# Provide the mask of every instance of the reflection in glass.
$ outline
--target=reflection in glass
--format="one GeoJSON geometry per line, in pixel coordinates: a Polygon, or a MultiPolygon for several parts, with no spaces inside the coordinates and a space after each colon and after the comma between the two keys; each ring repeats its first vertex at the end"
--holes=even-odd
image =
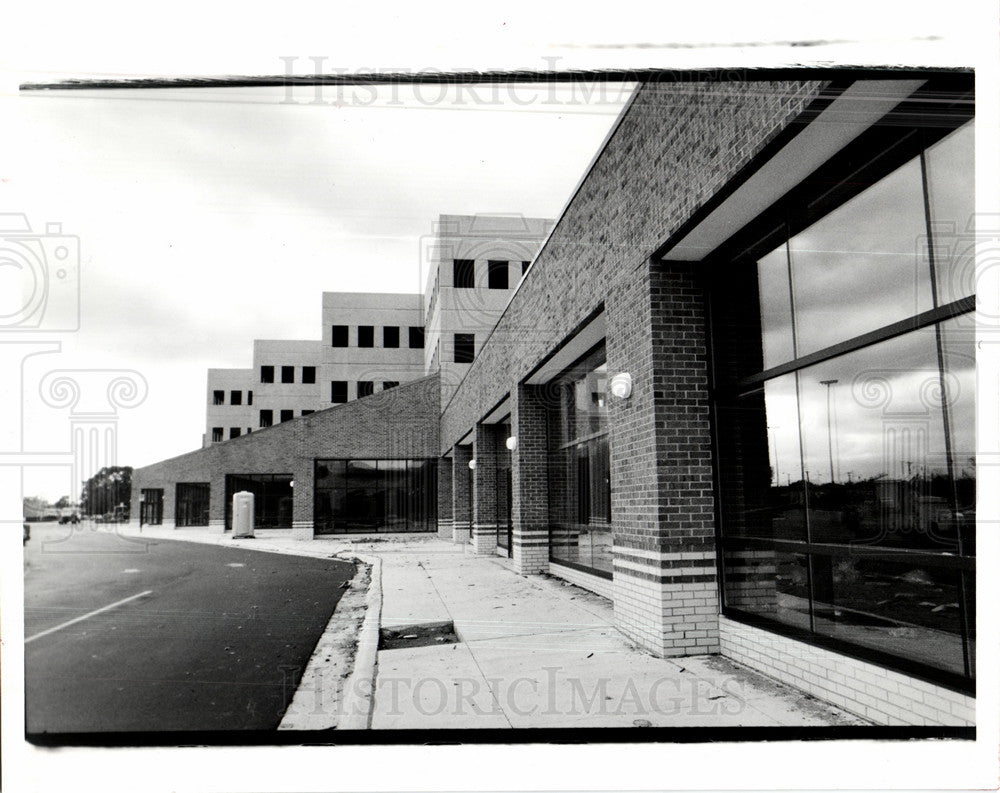
{"type": "Polygon", "coordinates": [[[799,371],[799,394],[803,451],[808,489],[810,537],[814,542],[842,542],[955,551],[954,539],[942,532],[949,520],[948,473],[943,414],[936,396],[939,380],[934,330],[926,328],[799,371]]]}
{"type": "Polygon", "coordinates": [[[964,671],[957,572],[913,563],[869,558],[813,557],[814,618],[816,632],[875,649],[893,652],[940,668],[959,673],[964,671]]]}
{"type": "Polygon", "coordinates": [[[792,317],[787,243],[783,243],[780,247],[763,257],[757,262],[758,290],[760,306],[761,337],[763,353],[763,368],[768,369],[796,358],[792,328],[792,317]]]}
{"type": "Polygon", "coordinates": [[[911,671],[913,664],[966,677],[974,675],[975,603],[973,557],[975,553],[975,322],[972,312],[897,336],[891,325],[974,294],[968,220],[972,215],[972,125],[967,124],[749,266],[735,261],[719,267],[724,276],[712,291],[715,432],[725,608],[735,614],[756,615],[854,646],[856,652],[911,671]],[[773,378],[767,370],[798,360],[793,371],[773,378]],[[822,351],[811,366],[800,362],[805,356],[822,351]],[[929,250],[934,250],[935,296],[929,250]],[[925,176],[931,226],[925,213],[925,176]]]}
{"type": "Polygon", "coordinates": [[[725,595],[727,606],[759,616],[766,617],[803,630],[809,630],[809,595],[806,556],[762,548],[741,548],[725,551],[725,595]]]}
{"type": "Polygon", "coordinates": [[[733,403],[718,407],[717,414],[719,443],[722,447],[722,515],[726,533],[738,536],[770,537],[805,541],[805,503],[801,464],[794,373],[765,382],[762,390],[741,397],[733,403]]]}
{"type": "Polygon", "coordinates": [[[927,238],[920,165],[918,157],[789,240],[797,351],[800,357],[932,308],[929,271],[925,257],[918,255],[918,241],[927,238]]]}
{"type": "Polygon", "coordinates": [[[976,498],[976,427],[975,404],[976,375],[975,366],[975,324],[972,315],[964,315],[945,322],[940,327],[942,354],[948,398],[944,406],[947,412],[951,449],[954,509],[951,532],[957,532],[962,545],[962,554],[975,556],[976,498]]]}
{"type": "Polygon", "coordinates": [[[974,172],[974,122],[969,122],[927,150],[925,155],[930,209],[933,227],[935,267],[937,276],[938,305],[944,305],[974,293],[974,228],[970,225],[974,217],[974,184],[971,176],[974,172]]]}

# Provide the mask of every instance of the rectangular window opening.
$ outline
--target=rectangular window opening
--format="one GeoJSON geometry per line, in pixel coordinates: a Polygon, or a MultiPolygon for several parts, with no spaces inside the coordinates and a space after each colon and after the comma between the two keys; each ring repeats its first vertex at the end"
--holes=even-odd
{"type": "Polygon", "coordinates": [[[454,363],[473,363],[475,352],[475,335],[466,333],[456,333],[454,336],[454,363]]]}
{"type": "Polygon", "coordinates": [[[456,288],[475,288],[475,261],[471,259],[455,259],[453,262],[453,286],[456,288]]]}
{"type": "Polygon", "coordinates": [[[493,289],[508,289],[508,273],[509,267],[507,261],[488,260],[488,288],[493,289]]]}
{"type": "Polygon", "coordinates": [[[331,325],[331,332],[331,347],[349,347],[349,331],[347,325],[331,325]]]}

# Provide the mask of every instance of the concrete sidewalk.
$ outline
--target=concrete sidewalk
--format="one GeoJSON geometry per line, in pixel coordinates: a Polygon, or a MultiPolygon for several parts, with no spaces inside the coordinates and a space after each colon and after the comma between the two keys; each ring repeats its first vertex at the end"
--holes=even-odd
{"type": "MultiPolygon", "coordinates": [[[[854,716],[716,655],[661,660],[637,648],[614,628],[612,606],[608,600],[551,577],[518,575],[504,558],[473,556],[470,546],[442,541],[433,536],[325,537],[309,542],[291,540],[290,532],[259,532],[256,539],[239,541],[200,529],[175,530],[144,527],[143,536],[224,544],[311,556],[341,555],[380,559],[383,630],[452,622],[458,642],[447,636],[413,639],[414,646],[378,650],[374,704],[369,724],[375,729],[578,727],[815,726],[867,724],[854,716]]],[[[409,633],[402,634],[423,637],[424,631],[409,633]]]]}

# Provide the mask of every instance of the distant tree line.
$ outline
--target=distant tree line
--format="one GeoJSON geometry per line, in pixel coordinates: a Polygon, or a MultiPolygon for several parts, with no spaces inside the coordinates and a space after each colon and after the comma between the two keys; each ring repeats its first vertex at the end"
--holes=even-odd
{"type": "Polygon", "coordinates": [[[103,468],[84,482],[80,499],[82,513],[89,515],[100,515],[114,512],[118,504],[124,504],[125,517],[127,517],[131,500],[131,481],[133,468],[129,466],[112,466],[103,468]]]}

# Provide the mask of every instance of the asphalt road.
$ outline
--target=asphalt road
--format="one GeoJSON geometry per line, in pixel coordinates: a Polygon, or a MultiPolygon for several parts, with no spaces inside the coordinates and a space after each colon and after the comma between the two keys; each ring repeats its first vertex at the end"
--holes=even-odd
{"type": "Polygon", "coordinates": [[[133,731],[273,730],[278,726],[297,682],[355,567],[350,563],[183,542],[138,540],[80,527],[34,524],[25,551],[25,653],[26,721],[28,734],[133,731]]]}

